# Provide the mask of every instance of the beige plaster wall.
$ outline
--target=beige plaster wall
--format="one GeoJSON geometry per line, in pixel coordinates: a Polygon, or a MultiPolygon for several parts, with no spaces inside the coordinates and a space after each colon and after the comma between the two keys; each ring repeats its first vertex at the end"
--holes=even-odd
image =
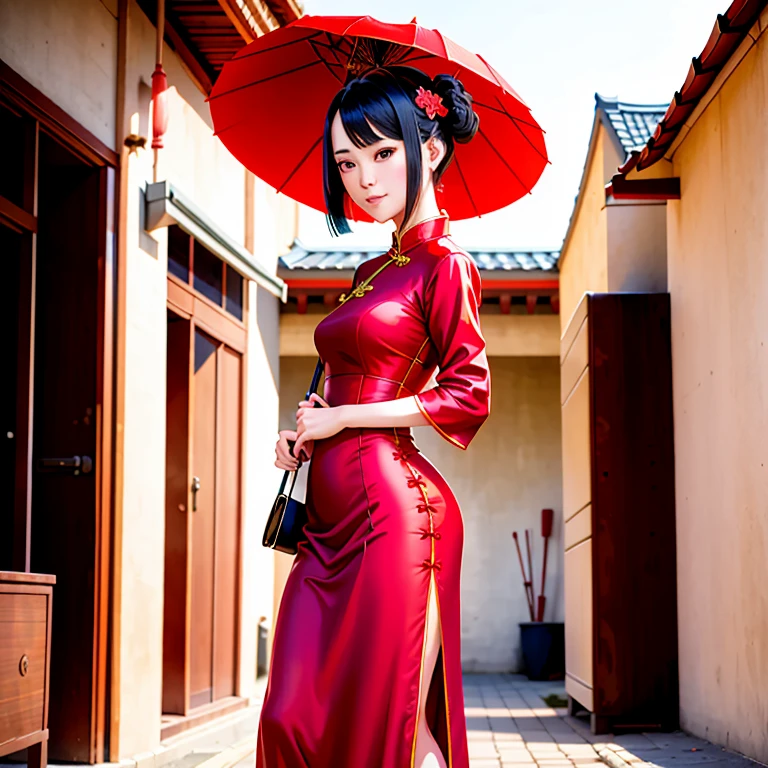
{"type": "MultiPolygon", "coordinates": [[[[113,704],[120,717],[114,729],[119,751],[112,759],[155,749],[159,745],[162,684],[162,635],[164,564],[166,320],[166,230],[144,233],[140,208],[141,189],[153,179],[170,181],[235,240],[245,244],[248,217],[255,223],[252,240],[258,258],[273,265],[285,234],[286,204],[257,182],[246,196],[246,172],[213,135],[205,98],[167,46],[163,58],[169,81],[169,124],[155,174],[152,150],[141,150],[128,160],[124,191],[127,208],[125,234],[126,310],[125,354],[119,362],[125,369],[122,469],[125,478],[119,508],[122,531],[122,567],[116,590],[119,595],[120,633],[115,642],[120,685],[113,691],[113,704]]],[[[244,362],[246,387],[245,448],[239,637],[240,648],[237,695],[252,696],[256,677],[258,625],[261,616],[271,617],[273,589],[273,554],[261,546],[261,532],[277,486],[268,483],[277,419],[279,299],[250,283],[247,293],[248,345],[244,362]]],[[[126,124],[122,131],[151,137],[150,86],[154,64],[155,28],[132,1],[129,5],[126,81],[126,124]]]]}
{"type": "Polygon", "coordinates": [[[560,312],[561,334],[567,326],[567,322],[586,290],[602,291],[608,288],[608,239],[606,221],[604,186],[606,182],[605,175],[605,153],[611,151],[610,142],[606,136],[604,127],[599,124],[595,138],[594,152],[587,171],[583,186],[579,193],[580,203],[573,222],[571,235],[560,259],[560,312]]]}
{"type": "MultiPolygon", "coordinates": [[[[516,314],[484,313],[481,308],[481,326],[487,345],[488,356],[545,357],[559,356],[560,336],[560,321],[556,314],[516,314]]],[[[307,314],[285,313],[280,316],[280,356],[309,356],[316,355],[313,339],[314,330],[326,312],[308,312],[307,314]]]]}
{"type": "MultiPolygon", "coordinates": [[[[111,707],[120,716],[112,721],[111,760],[147,751],[159,744],[161,702],[165,513],[166,270],[166,230],[159,230],[153,238],[141,231],[141,189],[153,171],[151,153],[141,152],[125,158],[121,183],[126,225],[121,232],[122,242],[118,256],[124,278],[118,299],[119,309],[125,318],[124,336],[118,335],[117,364],[124,377],[124,393],[118,391],[115,524],[116,536],[114,603],[116,633],[113,637],[111,707]]],[[[138,131],[138,104],[129,106],[127,133],[138,131]]]]}
{"type": "Polygon", "coordinates": [[[25,0],[21,2],[0,2],[0,58],[33,86],[42,92],[110,148],[115,149],[116,112],[117,18],[117,3],[97,0],[25,0]]]}
{"type": "MultiPolygon", "coordinates": [[[[768,216],[765,209],[768,198],[768,36],[763,34],[700,117],[674,155],[674,173],[681,178],[682,198],[668,204],[669,283],[672,301],[672,336],[675,427],[681,722],[685,729],[768,763],[768,439],[768,216]]],[[[763,15],[762,31],[766,28],[768,13],[763,15]]]]}
{"type": "Polygon", "coordinates": [[[592,155],[587,160],[586,176],[571,231],[560,260],[560,333],[564,332],[572,315],[585,291],[667,291],[666,236],[666,216],[664,203],[653,202],[631,203],[619,200],[606,204],[605,187],[624,159],[600,122],[596,128],[592,155]]]}
{"type": "Polygon", "coordinates": [[[666,203],[645,202],[630,204],[616,202],[606,208],[608,251],[608,278],[607,291],[667,292],[666,203]]]}
{"type": "MultiPolygon", "coordinates": [[[[546,620],[564,620],[562,576],[562,500],[559,386],[559,360],[555,357],[490,357],[493,397],[492,413],[466,452],[449,444],[430,426],[412,428],[417,445],[448,479],[461,505],[465,528],[465,544],[462,571],[462,662],[467,671],[517,671],[521,665],[518,622],[529,619],[511,532],[534,528],[534,566],[539,585],[543,546],[541,538],[540,510],[549,507],[555,509],[555,527],[549,546],[546,620]]],[[[307,387],[316,362],[313,357],[281,357],[281,385],[280,429],[295,428],[295,410],[307,387]]],[[[293,558],[276,553],[275,605],[279,602],[293,558]]],[[[275,468],[277,483],[282,474],[275,468]]]]}

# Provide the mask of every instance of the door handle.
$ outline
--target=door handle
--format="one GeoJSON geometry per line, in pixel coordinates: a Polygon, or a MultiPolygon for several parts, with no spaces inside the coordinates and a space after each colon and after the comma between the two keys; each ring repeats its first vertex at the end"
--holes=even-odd
{"type": "Polygon", "coordinates": [[[76,476],[82,474],[89,474],[93,468],[93,462],[90,456],[74,456],[66,458],[44,458],[38,459],[37,466],[38,471],[65,474],[72,474],[76,476]]]}
{"type": "Polygon", "coordinates": [[[192,480],[191,490],[192,492],[192,511],[195,512],[197,511],[197,494],[201,486],[200,479],[198,476],[194,476],[192,480]]]}

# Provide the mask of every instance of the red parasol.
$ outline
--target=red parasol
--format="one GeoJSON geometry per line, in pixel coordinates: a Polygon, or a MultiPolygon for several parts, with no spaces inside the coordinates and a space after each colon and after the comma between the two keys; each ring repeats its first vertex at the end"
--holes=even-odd
{"type": "MultiPolygon", "coordinates": [[[[455,221],[481,215],[511,204],[533,188],[548,161],[543,132],[516,91],[479,55],[473,54],[444,37],[439,31],[426,29],[416,23],[386,24],[369,17],[305,16],[251,42],[225,65],[208,100],[217,137],[243,165],[283,194],[325,213],[322,178],[322,140],[326,113],[332,99],[349,78],[371,66],[403,65],[417,68],[433,77],[444,72],[460,79],[473,98],[481,127],[470,143],[456,145],[455,159],[442,178],[443,191],[437,191],[437,202],[455,221]]],[[[371,219],[355,206],[351,218],[364,221],[371,219]]]]}

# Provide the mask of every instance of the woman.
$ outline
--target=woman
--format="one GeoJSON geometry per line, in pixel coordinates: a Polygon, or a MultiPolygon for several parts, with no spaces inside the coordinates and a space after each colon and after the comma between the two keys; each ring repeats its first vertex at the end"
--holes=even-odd
{"type": "Polygon", "coordinates": [[[308,477],[306,542],[302,543],[286,584],[275,628],[270,675],[259,728],[256,768],[468,768],[460,652],[460,574],[464,529],[459,504],[446,481],[414,443],[410,426],[432,425],[450,444],[465,450],[490,411],[490,376],[478,312],[482,285],[476,263],[448,237],[448,216],[438,210],[434,191],[453,156],[454,141],[470,141],[479,126],[470,98],[459,81],[445,74],[433,79],[410,67],[377,68],[349,82],[329,105],[324,134],[324,184],[329,223],[335,233],[349,232],[345,211],[350,200],[377,221],[396,223],[391,251],[358,265],[350,295],[317,325],[314,340],[325,367],[325,394],[299,403],[296,430],[282,430],[276,449],[276,467],[295,470],[298,456],[312,458],[308,477]],[[422,392],[438,367],[437,386],[422,392]],[[292,455],[287,441],[296,440],[292,455]]]}

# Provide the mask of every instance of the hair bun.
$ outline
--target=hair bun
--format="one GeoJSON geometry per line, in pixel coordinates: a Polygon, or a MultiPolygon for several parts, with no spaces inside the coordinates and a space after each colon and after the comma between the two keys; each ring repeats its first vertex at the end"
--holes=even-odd
{"type": "Polygon", "coordinates": [[[442,97],[444,103],[449,111],[448,115],[441,119],[441,123],[449,130],[456,142],[461,143],[467,143],[473,138],[479,127],[479,116],[474,112],[472,96],[466,91],[461,81],[448,74],[438,74],[433,81],[433,91],[442,97]]]}

